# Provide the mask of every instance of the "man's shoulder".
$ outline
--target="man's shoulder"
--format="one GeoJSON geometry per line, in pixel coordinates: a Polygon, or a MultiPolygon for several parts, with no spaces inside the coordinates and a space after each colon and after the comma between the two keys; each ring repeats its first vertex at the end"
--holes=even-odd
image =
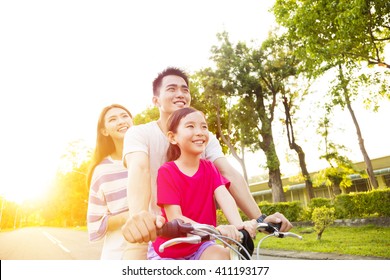
{"type": "Polygon", "coordinates": [[[136,139],[139,137],[145,138],[154,137],[154,135],[158,133],[158,126],[156,122],[154,121],[144,124],[134,125],[127,131],[127,137],[136,139]]]}
{"type": "Polygon", "coordinates": [[[144,124],[133,125],[130,129],[130,131],[154,131],[158,126],[156,121],[152,121],[144,124]]]}

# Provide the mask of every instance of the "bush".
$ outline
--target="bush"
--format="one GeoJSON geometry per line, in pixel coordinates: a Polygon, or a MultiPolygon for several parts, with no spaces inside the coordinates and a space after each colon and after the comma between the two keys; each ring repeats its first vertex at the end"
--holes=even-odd
{"type": "Polygon", "coordinates": [[[325,206],[320,206],[322,207],[317,207],[313,209],[312,216],[312,220],[314,224],[314,229],[317,233],[317,240],[320,240],[325,229],[334,222],[335,216],[335,210],[333,207],[329,208],[325,206]]]}
{"type": "Polygon", "coordinates": [[[258,205],[261,210],[261,212],[267,214],[265,215],[270,215],[277,212],[281,213],[290,221],[297,221],[302,214],[303,210],[302,204],[298,201],[293,201],[295,202],[284,202],[274,203],[272,204],[268,202],[260,202],[258,205]]]}
{"type": "Polygon", "coordinates": [[[375,190],[367,192],[363,192],[346,194],[342,194],[336,197],[334,202],[334,206],[336,210],[336,218],[359,218],[373,216],[386,217],[390,216],[390,192],[389,188],[384,190],[375,190]]]}
{"type": "Polygon", "coordinates": [[[306,221],[310,221],[311,219],[313,210],[316,208],[324,206],[329,208],[332,207],[332,200],[327,198],[313,198],[308,205],[302,212],[302,214],[300,218],[300,220],[306,221]]]}

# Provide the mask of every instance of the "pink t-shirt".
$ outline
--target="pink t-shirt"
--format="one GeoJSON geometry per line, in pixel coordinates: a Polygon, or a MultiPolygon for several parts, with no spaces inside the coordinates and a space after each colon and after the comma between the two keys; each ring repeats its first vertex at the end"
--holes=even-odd
{"type": "MultiPolygon", "coordinates": [[[[158,170],[157,183],[157,203],[161,208],[164,204],[171,205],[180,205],[183,215],[197,222],[216,226],[216,207],[214,199],[214,191],[222,185],[229,187],[230,182],[221,175],[213,163],[205,159],[201,159],[198,171],[191,177],[182,173],[174,162],[167,162],[158,170]]],[[[158,252],[159,245],[167,240],[159,236],[153,244],[155,250],[161,257],[170,258],[174,258],[185,257],[192,254],[198,250],[201,244],[179,244],[165,249],[163,253],[158,252]]],[[[162,209],[162,214],[166,219],[165,209],[162,209]]]]}

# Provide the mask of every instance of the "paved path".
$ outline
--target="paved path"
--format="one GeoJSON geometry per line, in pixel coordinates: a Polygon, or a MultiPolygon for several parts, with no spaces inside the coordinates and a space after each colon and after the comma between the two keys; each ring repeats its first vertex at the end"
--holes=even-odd
{"type": "Polygon", "coordinates": [[[295,259],[312,260],[385,260],[385,258],[363,256],[347,255],[331,253],[304,252],[298,251],[285,251],[279,250],[261,249],[261,255],[265,256],[276,257],[295,259]]]}

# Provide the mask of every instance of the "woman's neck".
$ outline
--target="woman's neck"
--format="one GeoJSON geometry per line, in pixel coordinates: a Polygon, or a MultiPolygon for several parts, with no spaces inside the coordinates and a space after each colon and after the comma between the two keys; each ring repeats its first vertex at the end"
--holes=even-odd
{"type": "Polygon", "coordinates": [[[114,139],[115,150],[114,152],[110,154],[111,158],[114,160],[122,160],[123,141],[123,140],[124,139],[116,141],[114,139]]]}

